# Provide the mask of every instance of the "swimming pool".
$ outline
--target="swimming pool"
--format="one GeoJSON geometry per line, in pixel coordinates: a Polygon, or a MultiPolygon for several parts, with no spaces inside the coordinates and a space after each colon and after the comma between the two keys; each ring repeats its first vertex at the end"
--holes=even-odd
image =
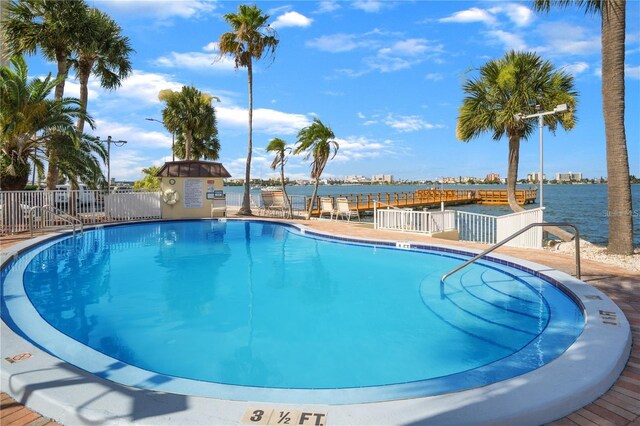
{"type": "Polygon", "coordinates": [[[3,321],[18,325],[24,336],[64,360],[109,380],[148,389],[232,399],[337,403],[343,404],[428,396],[483,386],[530,372],[557,358],[581,335],[585,323],[582,308],[557,286],[518,266],[482,261],[457,274],[442,287],[439,277],[466,258],[454,250],[414,246],[407,250],[388,243],[328,238],[290,225],[251,221],[173,221],[98,228],[78,236],[51,240],[19,256],[3,273],[3,321]]]}

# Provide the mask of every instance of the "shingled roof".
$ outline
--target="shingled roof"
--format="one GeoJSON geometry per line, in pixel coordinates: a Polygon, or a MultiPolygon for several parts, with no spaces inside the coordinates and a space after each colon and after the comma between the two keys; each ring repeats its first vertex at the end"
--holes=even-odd
{"type": "Polygon", "coordinates": [[[230,173],[227,171],[221,163],[202,161],[175,161],[173,162],[166,162],[159,171],[156,176],[159,177],[188,177],[192,178],[196,177],[207,178],[221,178],[231,177],[230,173]]]}

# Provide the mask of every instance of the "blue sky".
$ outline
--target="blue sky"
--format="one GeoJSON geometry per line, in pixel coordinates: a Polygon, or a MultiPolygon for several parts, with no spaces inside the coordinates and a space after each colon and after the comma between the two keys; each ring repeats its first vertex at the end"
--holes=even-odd
{"type": "MultiPolygon", "coordinates": [[[[605,136],[601,105],[600,18],[570,9],[544,14],[531,11],[531,2],[473,1],[273,1],[256,3],[270,18],[280,40],[275,59],[258,61],[254,75],[254,144],[252,177],[276,177],[270,169],[271,155],[263,150],[271,139],[278,136],[293,145],[297,132],[317,117],[333,129],[341,150],[327,166],[323,176],[341,178],[350,175],[392,174],[397,179],[435,179],[441,176],[483,176],[494,171],[506,177],[507,140],[493,141],[489,134],[464,144],[455,139],[456,118],[463,96],[461,88],[467,73],[511,49],[535,51],[557,67],[572,72],[579,95],[578,124],[570,133],[559,130],[555,136],[545,131],[545,172],[548,178],[557,172],[580,171],[587,177],[606,176],[605,136]]],[[[171,136],[160,124],[144,120],[148,117],[160,119],[163,106],[157,99],[159,90],[192,85],[221,99],[215,104],[221,145],[220,160],[235,177],[243,177],[247,143],[247,69],[235,70],[231,58],[218,60],[216,41],[228,28],[221,15],[238,10],[239,1],[161,1],[93,0],[88,3],[107,12],[119,23],[135,50],[132,74],[117,91],[105,92],[94,79],[90,81],[89,108],[97,123],[96,135],[129,141],[124,147],[112,147],[111,176],[119,180],[139,180],[142,168],[170,161],[171,136]]],[[[626,131],[632,175],[640,175],[640,1],[629,1],[627,6],[626,131]]],[[[519,178],[539,169],[538,132],[521,145],[519,178]]],[[[285,171],[290,178],[307,178],[310,168],[300,155],[289,160],[285,171]]],[[[32,75],[55,71],[55,66],[35,56],[28,58],[32,75]]],[[[68,80],[65,95],[78,96],[78,84],[68,80]]]]}

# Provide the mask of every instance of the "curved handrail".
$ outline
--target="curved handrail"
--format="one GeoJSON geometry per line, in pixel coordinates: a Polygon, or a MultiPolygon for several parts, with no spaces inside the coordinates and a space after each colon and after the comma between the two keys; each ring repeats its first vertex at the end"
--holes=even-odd
{"type": "Polygon", "coordinates": [[[575,248],[576,270],[576,277],[581,280],[580,251],[580,236],[578,228],[573,224],[565,222],[542,222],[540,223],[533,223],[528,225],[479,254],[457,267],[443,275],[441,279],[441,285],[444,285],[446,278],[471,264],[520,235],[532,228],[536,227],[559,226],[565,226],[573,228],[575,232],[575,248]]]}
{"type": "Polygon", "coordinates": [[[34,211],[39,210],[42,212],[47,212],[57,217],[67,223],[72,225],[73,230],[72,232],[75,237],[76,229],[76,223],[80,224],[80,230],[83,234],[83,222],[79,219],[73,216],[69,215],[65,212],[56,207],[49,205],[45,205],[43,206],[34,206],[29,209],[29,220],[30,236],[33,237],[33,223],[34,211]]]}

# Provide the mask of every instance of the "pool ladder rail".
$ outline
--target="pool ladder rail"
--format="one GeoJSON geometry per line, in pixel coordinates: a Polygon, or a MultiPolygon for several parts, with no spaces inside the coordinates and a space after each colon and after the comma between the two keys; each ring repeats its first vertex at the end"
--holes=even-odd
{"type": "Polygon", "coordinates": [[[533,223],[528,225],[499,242],[457,267],[443,275],[441,279],[441,285],[445,285],[445,280],[450,276],[485,256],[525,232],[535,227],[564,226],[573,228],[574,232],[575,252],[576,277],[581,280],[580,251],[580,236],[578,228],[573,224],[565,222],[543,222],[541,223],[533,223]]]}
{"type": "Polygon", "coordinates": [[[83,229],[84,225],[81,220],[64,212],[56,207],[49,205],[45,205],[41,206],[34,206],[29,209],[29,224],[30,236],[33,237],[34,221],[34,212],[38,210],[48,213],[71,225],[72,229],[73,237],[76,233],[76,224],[79,224],[80,228],[80,232],[83,233],[83,229]]]}

